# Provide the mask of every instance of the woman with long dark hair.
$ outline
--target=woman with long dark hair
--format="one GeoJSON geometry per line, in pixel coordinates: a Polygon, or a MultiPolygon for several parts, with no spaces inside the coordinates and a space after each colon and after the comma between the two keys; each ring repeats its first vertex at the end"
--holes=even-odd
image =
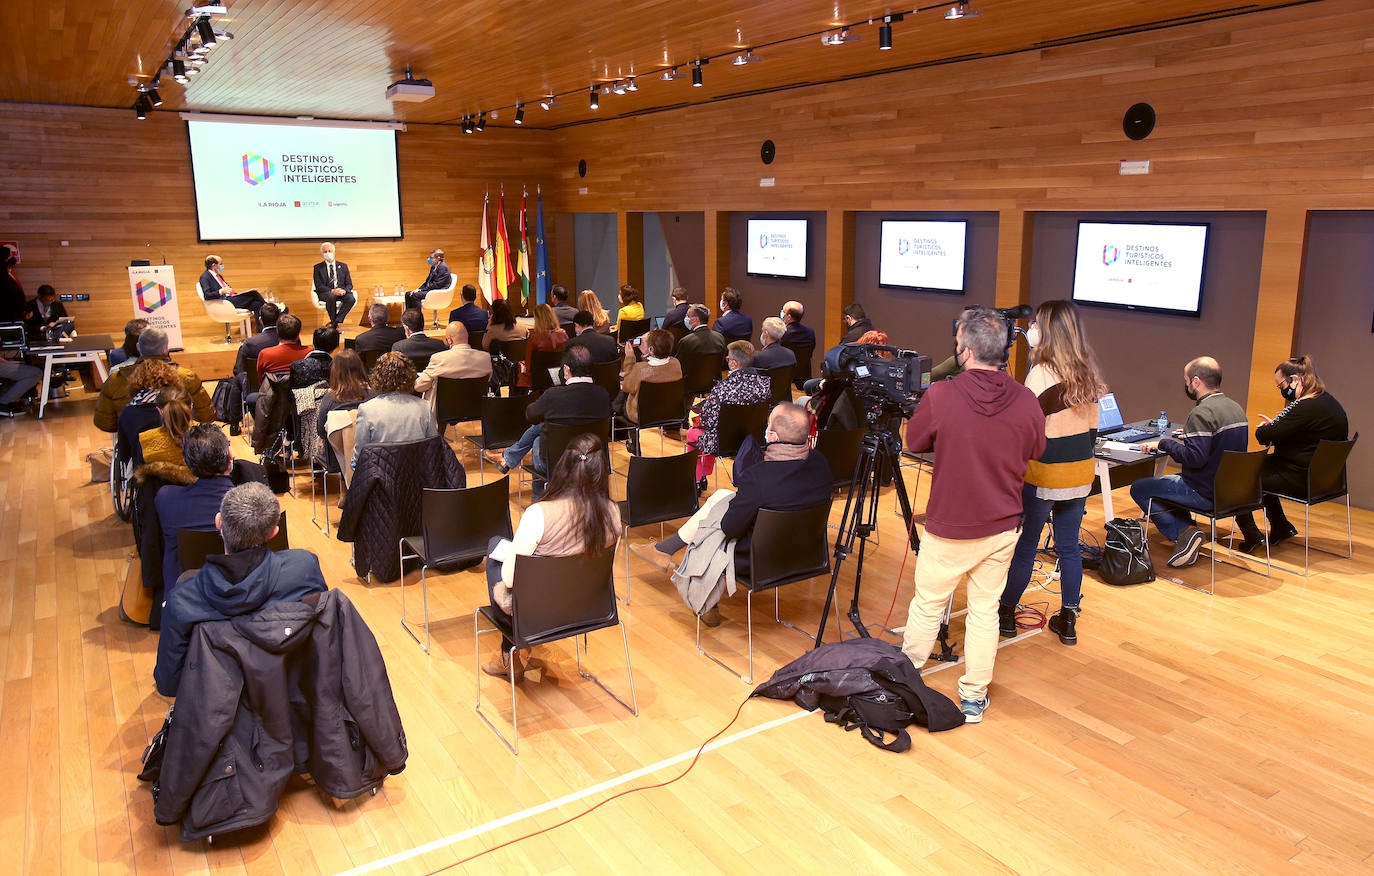
{"type": "Polygon", "coordinates": [[[489,323],[487,330],[482,339],[483,347],[492,351],[494,342],[501,342],[522,339],[528,336],[528,329],[517,322],[516,318],[508,303],[503,299],[496,299],[491,304],[489,323]]]}
{"type": "MultiPolygon", "coordinates": [[[[569,556],[599,552],[615,545],[620,529],[619,511],[608,490],[608,466],[601,439],[589,433],[572,439],[554,466],[541,499],[524,512],[512,539],[496,557],[488,556],[487,573],[491,605],[509,615],[512,607],[511,587],[518,556],[569,556]]],[[[513,659],[517,683],[523,678],[524,667],[519,655],[512,652],[512,642],[503,638],[501,654],[481,667],[485,673],[506,678],[513,659]]],[[[493,538],[491,547],[494,552],[503,540],[493,538]]]]}
{"type": "Polygon", "coordinates": [[[328,443],[327,420],[330,412],[355,410],[372,394],[365,369],[359,356],[353,349],[344,349],[331,358],[329,376],[329,389],[321,398],[317,406],[316,425],[317,434],[324,445],[334,468],[339,467],[333,449],[328,443]]]}
{"type": "Polygon", "coordinates": [[[1076,622],[1081,594],[1082,562],[1078,535],[1094,476],[1095,433],[1098,422],[1098,400],[1106,391],[1094,352],[1088,343],[1076,306],[1067,300],[1046,301],[1037,308],[1027,333],[1032,366],[1024,384],[1036,394],[1046,418],[1047,445],[1040,459],[1029,462],[1023,487],[1023,515],[1021,532],[1008,571],[1008,578],[999,607],[999,625],[1002,636],[1016,635],[1015,612],[1031,576],[1042,531],[1053,513],[1054,544],[1059,564],[1062,606],[1047,625],[1066,646],[1076,644],[1076,622]]]}
{"type": "MultiPolygon", "coordinates": [[[[1304,355],[1287,359],[1278,365],[1274,373],[1275,385],[1287,404],[1272,420],[1261,415],[1262,424],[1255,431],[1256,441],[1272,447],[1272,451],[1265,459],[1261,473],[1265,510],[1269,526],[1269,542],[1271,547],[1296,535],[1298,530],[1285,517],[1281,501],[1269,491],[1302,497],[1307,491],[1307,471],[1320,440],[1346,440],[1348,436],[1348,418],[1341,404],[1329,393],[1316,371],[1310,356],[1304,355]]],[[[1244,538],[1238,550],[1249,553],[1264,545],[1264,536],[1259,530],[1251,512],[1236,517],[1244,538]]]]}

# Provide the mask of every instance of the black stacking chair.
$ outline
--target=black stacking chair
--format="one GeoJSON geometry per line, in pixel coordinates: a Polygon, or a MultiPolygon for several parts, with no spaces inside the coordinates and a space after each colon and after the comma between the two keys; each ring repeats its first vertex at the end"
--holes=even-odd
{"type": "Polygon", "coordinates": [[[718,441],[717,458],[728,458],[736,456],[746,436],[753,435],[758,443],[762,445],[769,411],[771,407],[770,403],[765,401],[746,405],[730,404],[721,405],[717,427],[718,441]]]}
{"type": "Polygon", "coordinates": [[[565,354],[563,350],[546,351],[536,350],[531,353],[530,374],[530,388],[532,393],[539,393],[552,387],[554,384],[549,369],[561,370],[562,362],[565,354]]]}
{"type": "Polygon", "coordinates": [[[1308,482],[1306,497],[1294,496],[1272,491],[1264,491],[1267,495],[1302,504],[1304,508],[1304,577],[1308,574],[1310,567],[1310,506],[1341,498],[1346,499],[1348,552],[1344,555],[1318,548],[1321,552],[1348,559],[1353,557],[1353,533],[1351,526],[1350,505],[1346,473],[1348,458],[1359,436],[1357,432],[1352,438],[1344,441],[1320,440],[1309,465],[1307,476],[1308,482]]]}
{"type": "MultiPolygon", "coordinates": [[[[774,620],[809,637],[814,635],[780,619],[777,589],[788,584],[830,574],[830,547],[826,536],[831,503],[827,501],[808,509],[786,512],[764,509],[759,512],[753,530],[749,550],[750,565],[747,576],[736,575],[736,582],[745,588],[749,662],[748,675],[739,676],[747,683],[753,680],[752,611],[752,593],[772,589],[775,594],[774,620]]],[[[733,668],[705,650],[701,644],[701,622],[698,616],[696,645],[699,652],[729,671],[738,673],[733,668]]],[[[836,618],[838,626],[838,606],[836,602],[836,618]]]]}
{"type": "Polygon", "coordinates": [[[802,390],[804,382],[812,377],[812,359],[814,352],[814,346],[791,347],[796,357],[797,363],[793,372],[793,382],[797,389],[802,390]]]}
{"type": "Polygon", "coordinates": [[[361,358],[362,362],[365,369],[369,374],[378,359],[386,351],[373,349],[362,351],[361,358]]]}
{"type": "Polygon", "coordinates": [[[426,572],[429,567],[451,566],[485,556],[492,537],[511,539],[513,533],[509,504],[509,478],[504,477],[489,483],[458,489],[424,488],[422,502],[422,534],[401,539],[398,547],[401,571],[401,624],[419,644],[420,639],[407,620],[404,567],[405,559],[421,559],[421,580],[425,638],[421,646],[426,653],[430,653],[430,638],[426,572]]]}
{"type": "Polygon", "coordinates": [[[699,509],[695,472],[697,455],[694,450],[679,455],[660,457],[633,456],[629,459],[625,500],[618,502],[623,530],[623,542],[625,546],[625,604],[630,605],[629,528],[659,523],[662,537],[662,522],[690,517],[699,509]]]}
{"type": "MultiPolygon", "coordinates": [[[[1212,503],[1210,507],[1189,505],[1182,502],[1153,498],[1147,503],[1144,532],[1147,536],[1153,502],[1158,501],[1163,505],[1207,517],[1210,525],[1210,539],[1207,548],[1210,559],[1211,575],[1208,592],[1214,594],[1216,555],[1216,520],[1236,517],[1240,513],[1259,511],[1262,507],[1262,490],[1260,484],[1260,473],[1268,450],[1249,452],[1225,451],[1214,478],[1212,503]]],[[[1266,540],[1265,576],[1269,576],[1272,571],[1268,545],[1266,540]]],[[[1230,546],[1235,534],[1233,526],[1228,543],[1228,552],[1232,552],[1230,546]]]]}
{"type": "Polygon", "coordinates": [[[620,360],[611,362],[603,363],[595,363],[590,366],[591,376],[594,383],[604,388],[613,400],[620,391],[620,360]]]}
{"type": "Polygon", "coordinates": [[[751,341],[751,335],[745,334],[726,334],[722,333],[727,345],[739,341],[751,341]]]}
{"type": "Polygon", "coordinates": [[[442,432],[450,425],[462,422],[470,422],[481,419],[482,402],[489,390],[489,379],[485,377],[465,378],[452,378],[438,377],[435,386],[435,415],[437,424],[442,432]]]}
{"type": "Polygon", "coordinates": [[[864,430],[822,429],[817,434],[815,449],[825,457],[830,466],[833,480],[833,489],[848,489],[852,482],[854,472],[861,454],[864,430]]]}
{"type": "Polygon", "coordinates": [[[620,320],[617,327],[617,339],[619,343],[623,344],[646,333],[652,326],[652,319],[647,318],[639,320],[620,320]]]}
{"type": "MultiPolygon", "coordinates": [[[[611,418],[607,417],[594,422],[582,424],[555,424],[547,422],[543,424],[539,443],[542,453],[546,471],[551,472],[555,463],[562,455],[568,444],[578,435],[587,434],[594,434],[602,441],[602,453],[606,457],[607,467],[609,471],[609,451],[611,431],[611,418]]],[[[544,476],[538,475],[532,461],[521,465],[521,469],[530,475],[529,479],[532,491],[534,483],[544,481],[544,476]]],[[[521,500],[522,486],[517,487],[517,501],[521,500]]]]}
{"type": "Polygon", "coordinates": [[[525,410],[531,401],[531,396],[485,397],[481,400],[480,409],[481,432],[477,435],[464,435],[464,440],[471,443],[478,451],[479,473],[484,478],[484,458],[481,451],[504,449],[516,443],[530,424],[525,415],[525,410]]]}
{"type": "Polygon", "coordinates": [[[779,366],[771,369],[765,369],[758,372],[769,377],[771,386],[771,394],[770,401],[772,405],[792,401],[791,386],[793,366],[779,366]]]}
{"type": "Polygon", "coordinates": [[[474,651],[477,664],[477,712],[513,753],[518,755],[518,721],[513,659],[510,672],[512,738],[508,741],[481,709],[480,633],[499,629],[509,638],[518,651],[568,638],[574,638],[578,674],[594,683],[634,715],[638,715],[627,633],[618,616],[613,579],[614,549],[612,545],[601,553],[565,557],[521,556],[511,560],[515,565],[512,589],[512,612],[510,616],[491,606],[480,607],[474,613],[474,651]],[[630,685],[630,703],[622,700],[594,676],[582,669],[582,638],[593,631],[620,626],[630,685]],[[484,617],[491,626],[481,630],[478,625],[484,617]]]}
{"type": "Polygon", "coordinates": [[[638,422],[631,422],[626,418],[620,418],[616,424],[634,432],[645,429],[657,429],[660,435],[660,453],[664,448],[664,428],[680,428],[684,416],[685,408],[684,382],[680,380],[659,383],[641,382],[637,398],[638,422]]]}
{"type": "Polygon", "coordinates": [[[484,351],[483,340],[485,334],[485,330],[480,331],[469,331],[468,340],[469,346],[473,349],[484,351]]]}
{"type": "Polygon", "coordinates": [[[725,353],[713,354],[678,356],[682,370],[686,393],[689,399],[697,396],[709,394],[725,369],[725,353]]]}

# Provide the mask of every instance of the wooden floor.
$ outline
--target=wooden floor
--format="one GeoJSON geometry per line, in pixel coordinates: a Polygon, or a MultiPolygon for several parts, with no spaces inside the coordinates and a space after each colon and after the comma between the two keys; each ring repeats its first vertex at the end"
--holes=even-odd
{"type": "MultiPolygon", "coordinates": [[[[479,872],[1208,872],[1363,871],[1374,865],[1374,574],[1374,513],[1355,512],[1355,560],[1318,555],[1312,577],[1220,569],[1214,598],[1164,581],[1117,590],[1088,578],[1077,647],[1063,647],[1050,633],[1026,634],[1001,649],[985,723],[934,736],[918,732],[908,754],[886,754],[787,703],[746,702],[725,746],[708,752],[683,781],[612,802],[583,819],[455,868],[479,872]]],[[[112,514],[106,485],[89,483],[85,453],[107,442],[90,424],[92,401],[78,397],[55,406],[45,420],[0,420],[0,764],[9,787],[0,807],[1,870],[18,873],[334,873],[360,867],[457,834],[386,870],[426,873],[569,817],[623,789],[675,777],[686,761],[495,826],[490,823],[691,751],[730,721],[750,688],[695,652],[691,616],[660,574],[631,558],[633,608],[626,610],[641,715],[633,717],[575,673],[570,646],[540,649],[547,668],[520,688],[521,755],[514,758],[474,713],[473,608],[486,599],[481,570],[430,578],[434,649],[428,657],[399,626],[399,587],[359,582],[348,564],[348,548],[311,526],[306,478],[303,499],[285,498],[292,544],[319,553],[329,581],[356,602],[380,641],[410,744],[409,766],[376,796],[335,805],[301,779],[290,783],[277,816],[264,828],[187,846],[153,821],[151,796],[135,777],[140,754],[168,707],[152,688],[155,636],[120,622],[114,607],[132,538],[112,514]]],[[[901,624],[912,585],[891,496],[884,496],[881,541],[864,570],[865,619],[901,624]]],[[[764,599],[755,609],[759,678],[804,651],[806,639],[772,623],[764,599]]],[[[616,690],[625,688],[619,636],[605,631],[592,639],[590,666],[616,690]]],[[[786,588],[782,614],[808,627],[818,619],[823,582],[786,588]]],[[[743,595],[724,604],[726,623],[712,635],[727,654],[742,660],[743,595]]],[[[1327,547],[1343,540],[1344,508],[1322,507],[1313,526],[1327,547]]],[[[499,719],[510,717],[502,686],[490,678],[483,689],[499,719]]],[[[930,675],[932,686],[952,694],[959,668],[930,675]]],[[[1093,498],[1086,526],[1101,533],[1101,504],[1093,498]]],[[[1302,551],[1290,543],[1278,552],[1290,570],[1302,551]]],[[[1025,600],[1057,606],[1057,596],[1033,589],[1025,600]]],[[[1201,563],[1180,577],[1206,584],[1201,563]]],[[[847,601],[853,575],[852,560],[840,580],[847,601]]]]}

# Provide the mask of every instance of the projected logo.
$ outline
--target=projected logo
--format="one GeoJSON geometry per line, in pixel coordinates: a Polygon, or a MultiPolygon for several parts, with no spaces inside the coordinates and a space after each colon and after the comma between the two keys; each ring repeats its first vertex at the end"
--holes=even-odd
{"type": "Polygon", "coordinates": [[[244,181],[250,185],[256,186],[264,182],[272,176],[275,170],[275,165],[269,160],[255,153],[246,153],[241,156],[243,177],[244,181]]]}
{"type": "Polygon", "coordinates": [[[165,285],[152,281],[139,281],[136,287],[136,299],[139,309],[145,313],[152,313],[170,302],[172,297],[170,290],[165,285]]]}
{"type": "Polygon", "coordinates": [[[911,240],[904,238],[899,238],[897,241],[896,248],[898,255],[905,256],[912,250],[912,244],[911,240]]]}
{"type": "Polygon", "coordinates": [[[1104,245],[1102,253],[1102,261],[1105,266],[1110,266],[1119,260],[1120,256],[1120,251],[1118,247],[1110,245],[1104,245]]]}
{"type": "Polygon", "coordinates": [[[767,233],[762,233],[759,237],[759,248],[762,249],[767,247],[769,243],[769,239],[767,233]]]}

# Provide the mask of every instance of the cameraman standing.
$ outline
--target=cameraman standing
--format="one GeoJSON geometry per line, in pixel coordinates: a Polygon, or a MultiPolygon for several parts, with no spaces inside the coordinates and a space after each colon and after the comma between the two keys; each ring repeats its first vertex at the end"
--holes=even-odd
{"type": "Polygon", "coordinates": [[[1001,370],[1007,343],[1007,323],[995,311],[971,307],[960,316],[956,336],[956,358],[963,372],[950,380],[933,384],[924,395],[907,427],[906,448],[910,452],[935,454],[925,533],[914,573],[914,589],[902,649],[918,668],[924,664],[934,646],[945,606],[961,580],[968,581],[965,641],[966,671],[959,683],[960,705],[968,723],[978,723],[989,702],[987,688],[992,678],[998,640],[998,605],[1017,538],[1022,509],[1022,487],[1029,460],[1039,458],[1046,445],[1045,419],[1035,395],[1001,370]]]}

